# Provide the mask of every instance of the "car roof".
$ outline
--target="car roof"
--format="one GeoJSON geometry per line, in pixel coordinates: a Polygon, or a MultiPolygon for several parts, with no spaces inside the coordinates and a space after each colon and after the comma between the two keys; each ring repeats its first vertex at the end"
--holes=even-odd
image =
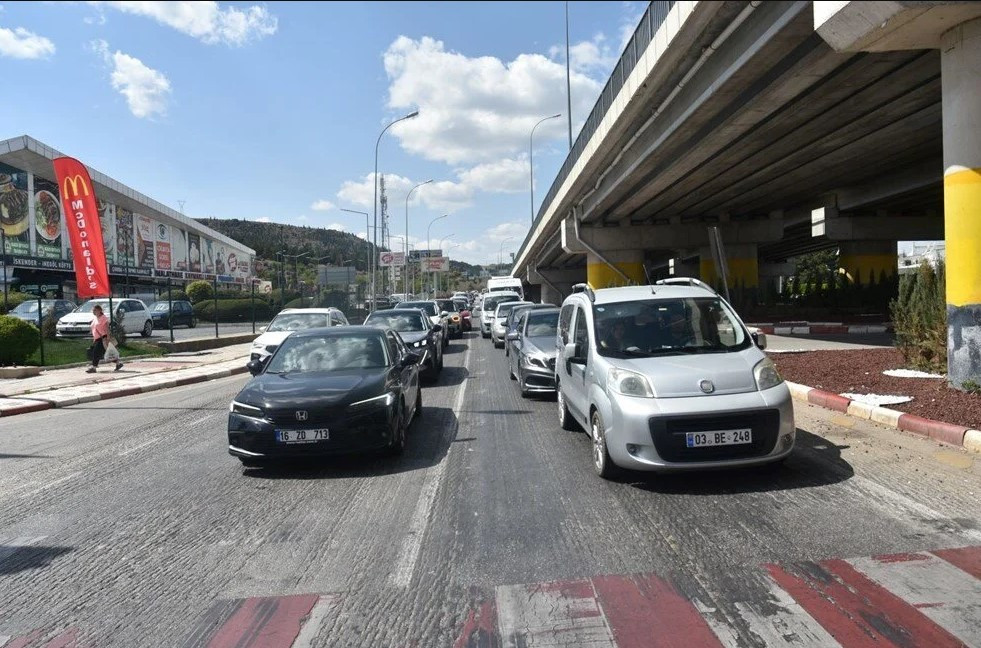
{"type": "Polygon", "coordinates": [[[327,307],[323,308],[319,307],[312,307],[308,308],[290,308],[284,309],[278,314],[289,313],[300,313],[323,314],[327,314],[339,311],[339,309],[332,307],[327,307]]]}
{"type": "MultiPolygon", "coordinates": [[[[631,286],[599,289],[594,291],[594,303],[598,305],[609,303],[666,299],[718,297],[714,292],[697,286],[677,285],[659,285],[655,286],[631,286]]],[[[586,298],[586,293],[574,293],[573,295],[581,294],[586,298]]]]}
{"type": "Polygon", "coordinates": [[[545,313],[545,314],[558,313],[562,310],[559,307],[551,306],[547,307],[528,309],[536,314],[540,314],[545,313]]]}
{"type": "Polygon", "coordinates": [[[377,327],[360,325],[350,325],[348,326],[320,327],[316,328],[298,330],[293,332],[290,337],[320,337],[324,336],[339,337],[350,335],[369,333],[373,335],[381,335],[388,329],[382,329],[377,327]]]}
{"type": "Polygon", "coordinates": [[[403,314],[424,315],[425,313],[423,310],[414,308],[394,308],[390,309],[380,309],[375,311],[368,315],[368,318],[377,313],[388,314],[403,314]]]}

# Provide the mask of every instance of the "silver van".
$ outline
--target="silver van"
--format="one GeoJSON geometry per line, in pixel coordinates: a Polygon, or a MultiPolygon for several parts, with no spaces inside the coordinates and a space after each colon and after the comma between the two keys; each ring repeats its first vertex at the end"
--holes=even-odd
{"type": "Polygon", "coordinates": [[[795,440],[794,413],[789,389],[732,308],[702,281],[685,278],[672,278],[651,285],[593,290],[580,283],[563,303],[559,319],[555,376],[560,425],[570,431],[582,425],[592,439],[594,470],[607,479],[619,468],[650,471],[671,471],[757,465],[781,461],[792,452],[795,440]]]}

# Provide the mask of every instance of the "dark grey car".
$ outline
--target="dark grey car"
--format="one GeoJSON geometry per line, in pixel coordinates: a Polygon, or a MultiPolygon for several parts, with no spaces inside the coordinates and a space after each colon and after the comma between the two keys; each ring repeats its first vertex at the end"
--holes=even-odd
{"type": "Polygon", "coordinates": [[[560,309],[555,308],[529,309],[520,314],[515,330],[507,335],[512,351],[508,356],[509,372],[511,378],[517,380],[522,396],[527,397],[532,393],[550,393],[555,391],[555,359],[557,354],[556,339],[558,321],[560,309]]]}
{"type": "MultiPolygon", "coordinates": [[[[74,303],[67,300],[41,299],[41,304],[45,317],[53,316],[56,321],[62,317],[74,311],[77,307],[74,303]]],[[[39,326],[38,309],[38,302],[36,299],[23,302],[10,311],[9,315],[39,326]]]]}

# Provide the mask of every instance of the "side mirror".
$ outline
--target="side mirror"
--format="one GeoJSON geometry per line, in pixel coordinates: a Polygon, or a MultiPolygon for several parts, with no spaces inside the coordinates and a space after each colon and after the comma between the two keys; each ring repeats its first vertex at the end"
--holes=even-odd
{"type": "Polygon", "coordinates": [[[753,341],[756,346],[762,350],[765,350],[767,347],[767,341],[765,333],[759,332],[751,332],[750,334],[753,341]]]}
{"type": "Polygon", "coordinates": [[[262,326],[258,328],[259,333],[263,333],[266,332],[267,327],[266,326],[262,326]]]}
{"type": "Polygon", "coordinates": [[[433,330],[436,332],[441,332],[443,329],[442,325],[436,324],[437,325],[433,325],[433,330]]]}
{"type": "Polygon", "coordinates": [[[258,360],[252,360],[247,363],[247,368],[251,375],[256,376],[258,375],[263,371],[264,363],[258,360]]]}
{"type": "Polygon", "coordinates": [[[520,338],[520,334],[516,331],[511,331],[506,334],[506,339],[510,341],[518,340],[520,338]]]}
{"type": "Polygon", "coordinates": [[[575,343],[567,343],[564,348],[564,356],[567,362],[574,364],[586,364],[586,359],[584,356],[584,351],[581,346],[575,343]]]}

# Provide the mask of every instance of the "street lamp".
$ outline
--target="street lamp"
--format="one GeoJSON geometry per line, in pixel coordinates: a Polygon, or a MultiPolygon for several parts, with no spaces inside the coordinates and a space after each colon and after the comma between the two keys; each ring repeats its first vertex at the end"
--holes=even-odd
{"type": "Polygon", "coordinates": [[[502,265],[502,261],[503,249],[505,243],[509,241],[514,239],[514,237],[508,237],[503,240],[502,239],[501,245],[499,249],[499,261],[498,266],[502,265]]]}
{"type": "MultiPolygon", "coordinates": [[[[439,240],[439,244],[438,248],[442,251],[444,247],[443,242],[452,237],[456,234],[452,233],[439,240]]],[[[440,288],[439,275],[434,271],[433,276],[435,285],[435,289],[437,292],[440,288]]]]}
{"type": "Polygon", "coordinates": [[[531,131],[529,142],[529,155],[530,177],[531,212],[531,222],[534,223],[535,215],[534,186],[533,155],[533,139],[535,131],[539,125],[546,121],[561,117],[561,113],[543,118],[537,122],[531,131]]]}
{"type": "MultiPolygon", "coordinates": [[[[358,211],[345,208],[341,208],[341,211],[362,215],[364,215],[366,219],[366,237],[365,239],[367,248],[366,251],[366,273],[372,272],[371,257],[372,248],[370,238],[370,223],[369,219],[370,215],[366,212],[358,211]]],[[[373,302],[370,302],[369,311],[370,312],[373,306],[373,302]]]]}
{"type": "Polygon", "coordinates": [[[432,224],[441,219],[448,217],[448,213],[433,219],[427,228],[427,260],[431,255],[431,243],[430,232],[432,224]]]}
{"type": "Polygon", "coordinates": [[[416,185],[407,193],[405,203],[405,245],[406,265],[407,275],[408,273],[408,251],[409,229],[409,199],[412,193],[417,189],[422,186],[433,182],[433,178],[416,185]]]}
{"type": "MultiPolygon", "coordinates": [[[[376,141],[374,164],[374,196],[373,203],[375,232],[374,246],[377,250],[378,216],[378,155],[380,140],[387,130],[397,123],[405,120],[414,118],[418,116],[419,111],[417,110],[391,122],[383,128],[376,141]]],[[[371,270],[371,293],[372,307],[374,304],[375,293],[376,287],[376,274],[374,259],[372,259],[371,270]]]]}

